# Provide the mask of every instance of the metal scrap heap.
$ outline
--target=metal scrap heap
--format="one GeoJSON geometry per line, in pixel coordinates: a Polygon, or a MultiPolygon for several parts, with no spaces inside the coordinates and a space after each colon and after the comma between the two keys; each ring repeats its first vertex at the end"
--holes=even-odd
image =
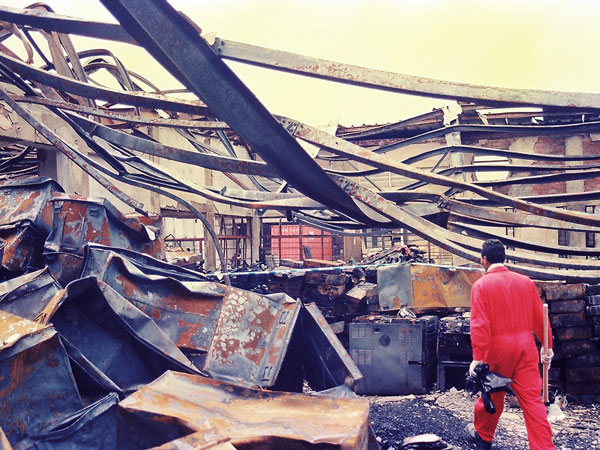
{"type": "Polygon", "coordinates": [[[0,184],[2,256],[0,292],[0,428],[13,448],[174,448],[185,444],[205,448],[241,448],[334,446],[349,449],[377,446],[370,433],[368,401],[357,399],[351,388],[362,376],[315,305],[304,305],[284,294],[263,295],[205,280],[205,275],[164,262],[162,241],[135,217],[125,217],[108,202],[63,193],[61,187],[52,180],[36,178],[0,184]],[[305,380],[318,395],[301,394],[305,380]]]}

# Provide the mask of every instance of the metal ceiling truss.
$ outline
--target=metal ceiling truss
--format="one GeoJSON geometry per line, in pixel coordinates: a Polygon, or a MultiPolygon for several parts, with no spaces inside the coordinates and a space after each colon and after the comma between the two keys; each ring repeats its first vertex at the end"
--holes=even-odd
{"type": "MultiPolygon", "coordinates": [[[[15,33],[26,50],[26,62],[4,44],[0,48],[2,80],[24,91],[0,90],[0,99],[97,182],[137,211],[145,212],[142,204],[115,186],[113,179],[170,197],[193,212],[212,232],[218,250],[216,235],[201,212],[180,194],[194,194],[214,202],[254,209],[292,211],[296,221],[341,234],[352,234],[352,229],[402,227],[460,257],[477,262],[482,241],[500,227],[536,228],[600,233],[600,217],[545,205],[600,200],[600,191],[523,197],[507,196],[491,188],[596,179],[600,173],[600,155],[561,155],[525,152],[471,145],[443,145],[412,156],[391,158],[382,154],[416,143],[443,138],[452,133],[468,133],[479,136],[568,136],[600,132],[600,94],[495,88],[391,73],[218,39],[211,47],[199,34],[198,29],[163,0],[102,0],[121,25],[101,23],[57,15],[41,4],[30,10],[0,6],[0,19],[7,24],[0,36],[1,41],[15,33]],[[346,139],[326,133],[294,120],[272,115],[225,64],[223,59],[369,88],[477,103],[462,106],[473,115],[486,116],[483,124],[464,123],[436,126],[442,114],[437,112],[358,133],[346,133],[346,139]],[[143,76],[129,70],[126,63],[106,49],[77,51],[68,35],[72,34],[142,46],[185,87],[181,90],[196,95],[196,100],[175,99],[143,76]],[[242,189],[203,186],[139,155],[144,154],[224,173],[242,189]],[[30,114],[34,104],[58,116],[78,134],[94,154],[93,159],[72,146],[30,114]],[[186,150],[159,142],[141,127],[168,127],[177,130],[195,150],[186,150]],[[493,163],[446,165],[451,153],[500,158],[493,163]],[[484,112],[489,106],[536,106],[544,109],[523,115],[484,112]],[[509,173],[505,180],[469,182],[455,175],[499,171],[509,173]],[[397,174],[407,181],[395,190],[385,190],[374,175],[397,174]],[[103,69],[119,84],[121,90],[99,85],[93,75],[103,69]],[[263,161],[239,157],[232,139],[246,147],[263,161]],[[206,145],[198,136],[209,136],[220,140],[225,152],[206,145]],[[319,146],[324,152],[309,155],[297,140],[319,146]],[[385,136],[376,147],[365,148],[353,143],[385,136]],[[445,216],[449,230],[425,219],[445,216]],[[322,168],[319,159],[330,165],[343,161],[353,170],[341,170],[341,165],[322,168]],[[362,177],[377,193],[346,178],[362,177]],[[49,46],[45,54],[36,40],[40,35],[49,46]],[[433,157],[438,158],[427,171],[419,167],[433,157]],[[519,123],[496,123],[508,116],[519,123]],[[40,67],[33,64],[36,55],[45,62],[40,67]],[[470,193],[470,198],[452,198],[458,193],[470,193]],[[246,189],[248,179],[256,190],[246,189]],[[564,116],[566,123],[556,123],[564,116]]],[[[599,249],[566,247],[502,236],[516,250],[507,252],[517,270],[537,278],[576,281],[597,280],[599,249]],[[563,259],[547,255],[585,256],[592,259],[563,259]]],[[[0,163],[1,177],[18,177],[33,172],[30,160],[35,147],[16,144],[5,146],[0,163]]]]}

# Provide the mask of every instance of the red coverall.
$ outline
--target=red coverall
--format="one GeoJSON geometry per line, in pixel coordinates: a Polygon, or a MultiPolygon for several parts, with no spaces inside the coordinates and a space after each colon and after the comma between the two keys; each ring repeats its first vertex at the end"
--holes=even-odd
{"type": "MultiPolygon", "coordinates": [[[[473,359],[488,363],[491,371],[497,372],[513,380],[512,387],[519,401],[524,417],[531,450],[542,450],[555,449],[552,440],[552,431],[547,419],[547,410],[541,399],[541,378],[539,370],[539,357],[532,331],[536,333],[539,339],[543,339],[543,306],[534,284],[528,277],[510,271],[501,264],[490,268],[472,287],[470,329],[473,352],[473,359]]],[[[477,432],[485,441],[491,442],[504,405],[505,392],[498,392],[490,395],[496,408],[496,414],[486,413],[481,397],[476,401],[474,409],[474,425],[477,432]]],[[[549,348],[552,348],[551,332],[549,327],[549,348]]]]}

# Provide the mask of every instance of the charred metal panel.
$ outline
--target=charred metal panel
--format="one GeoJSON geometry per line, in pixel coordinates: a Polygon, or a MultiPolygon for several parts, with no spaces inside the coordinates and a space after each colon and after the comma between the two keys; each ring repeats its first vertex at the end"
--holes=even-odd
{"type": "Polygon", "coordinates": [[[362,394],[392,394],[426,393],[435,381],[436,368],[437,316],[423,316],[419,318],[411,319],[387,316],[364,316],[361,321],[349,324],[350,336],[350,351],[354,360],[364,375],[363,379],[357,384],[356,391],[362,394]]]}
{"type": "Polygon", "coordinates": [[[131,250],[114,247],[109,247],[92,243],[88,243],[84,250],[84,261],[81,272],[78,277],[83,278],[89,276],[95,276],[101,279],[108,260],[116,254],[125,259],[136,267],[146,275],[157,275],[165,277],[170,277],[180,281],[207,281],[208,279],[204,274],[165,262],[147,255],[131,250]]]}
{"type": "Polygon", "coordinates": [[[0,310],[31,320],[34,320],[61,288],[57,281],[51,275],[47,267],[46,268],[0,283],[0,310]]]}
{"type": "Polygon", "coordinates": [[[315,303],[305,304],[302,310],[300,320],[303,339],[303,363],[305,376],[310,386],[317,391],[333,388],[345,384],[353,387],[363,376],[360,371],[335,334],[315,303]]]}
{"type": "Polygon", "coordinates": [[[80,351],[82,355],[124,391],[136,385],[150,382],[167,370],[177,370],[198,373],[192,364],[151,319],[108,286],[92,277],[71,282],[60,299],[53,305],[49,305],[44,315],[68,341],[80,351]]]}
{"type": "MultiPolygon", "coordinates": [[[[250,389],[215,380],[173,372],[167,372],[157,380],[134,393],[119,403],[120,428],[135,423],[136,429],[131,431],[146,441],[135,445],[135,449],[146,444],[157,446],[197,431],[196,448],[205,448],[199,444],[215,444],[217,439],[230,443],[236,448],[313,448],[366,449],[368,444],[369,416],[369,402],[361,399],[336,398],[250,389]],[[182,435],[159,442],[161,437],[155,432],[167,421],[180,427],[182,435]]],[[[122,439],[129,439],[128,433],[123,433],[122,439]]],[[[120,442],[121,447],[129,442],[120,442]]]]}
{"type": "Polygon", "coordinates": [[[105,199],[94,199],[71,195],[52,198],[53,216],[53,226],[52,231],[45,244],[44,256],[55,277],[64,285],[76,278],[81,269],[83,249],[88,242],[138,251],[159,258],[165,257],[161,241],[150,235],[148,229],[135,219],[129,219],[124,216],[105,199]]]}
{"type": "Polygon", "coordinates": [[[34,178],[25,180],[5,182],[0,183],[0,238],[4,243],[2,258],[2,267],[10,272],[22,272],[30,268],[43,268],[42,259],[43,243],[52,228],[52,208],[49,202],[55,192],[62,192],[62,188],[53,180],[42,178],[34,178]]]}
{"type": "Polygon", "coordinates": [[[213,339],[209,348],[204,368],[212,377],[246,386],[273,387],[275,384],[293,333],[300,310],[300,304],[285,294],[273,294],[266,296],[234,288],[228,288],[225,294],[221,311],[213,339]]]}
{"type": "Polygon", "coordinates": [[[117,394],[113,393],[53,424],[41,432],[26,438],[13,448],[17,450],[26,450],[30,449],[45,450],[71,450],[86,449],[91,450],[116,449],[117,434],[116,407],[119,400],[117,394]]]}
{"type": "Polygon", "coordinates": [[[84,405],[87,406],[96,402],[110,393],[117,393],[121,399],[125,397],[124,392],[109,378],[90,361],[74,346],[62,335],[61,340],[67,352],[71,365],[72,372],[78,388],[80,396],[84,405]]]}
{"type": "Polygon", "coordinates": [[[470,293],[473,283],[483,275],[483,269],[465,267],[443,266],[415,263],[378,268],[377,273],[377,281],[379,292],[379,302],[382,311],[389,310],[398,310],[404,307],[420,309],[452,307],[470,307],[470,293]]]}
{"type": "MultiPolygon", "coordinates": [[[[155,275],[147,275],[132,262],[113,253],[107,256],[104,267],[98,269],[96,276],[153,319],[166,335],[181,348],[205,352],[208,351],[217,323],[226,286],[217,283],[192,281],[181,282],[170,277],[155,275]]],[[[89,273],[91,269],[83,271],[89,273]]]]}
{"type": "Polygon", "coordinates": [[[29,435],[37,433],[50,424],[83,407],[71,371],[67,355],[56,331],[53,327],[46,327],[19,317],[0,311],[0,426],[4,431],[8,439],[13,445],[29,435]]]}
{"type": "Polygon", "coordinates": [[[0,211],[1,223],[4,225],[26,222],[32,223],[41,233],[48,235],[52,229],[52,208],[49,202],[55,193],[63,192],[62,187],[55,181],[51,179],[39,177],[20,180],[0,182],[0,211]]]}

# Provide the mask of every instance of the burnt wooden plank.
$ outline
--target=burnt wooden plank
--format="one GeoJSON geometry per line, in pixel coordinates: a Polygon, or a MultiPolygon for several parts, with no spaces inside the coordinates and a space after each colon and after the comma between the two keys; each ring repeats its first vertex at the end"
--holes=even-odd
{"type": "Polygon", "coordinates": [[[581,299],[576,299],[574,300],[561,300],[553,301],[549,303],[549,309],[550,313],[572,313],[584,311],[586,304],[585,300],[581,299]]]}
{"type": "Polygon", "coordinates": [[[566,394],[578,395],[595,394],[600,394],[600,383],[592,383],[586,382],[588,383],[567,383],[566,394]]]}
{"type": "Polygon", "coordinates": [[[593,332],[592,325],[585,325],[587,326],[578,327],[556,328],[553,332],[554,338],[559,341],[578,340],[582,340],[589,339],[593,337],[593,332]]]}
{"type": "Polygon", "coordinates": [[[550,315],[550,321],[553,328],[569,327],[578,326],[583,326],[587,324],[587,320],[586,316],[584,312],[580,312],[578,313],[572,313],[556,314],[550,315]]]}
{"type": "Polygon", "coordinates": [[[305,282],[308,284],[326,284],[334,286],[346,285],[349,277],[345,274],[333,274],[322,272],[309,272],[305,274],[305,282]]]}
{"type": "Polygon", "coordinates": [[[597,342],[590,340],[573,340],[569,341],[557,342],[555,346],[554,345],[558,357],[559,356],[565,356],[574,355],[585,354],[593,352],[597,350],[597,342]]]}
{"type": "Polygon", "coordinates": [[[600,367],[594,367],[590,368],[566,369],[566,380],[568,383],[572,382],[572,383],[595,382],[600,382],[600,367]]]}
{"type": "Polygon", "coordinates": [[[563,381],[564,381],[563,372],[562,368],[558,367],[550,367],[549,371],[549,375],[548,377],[550,382],[554,384],[555,383],[559,383],[563,381]]]}
{"type": "Polygon", "coordinates": [[[576,368],[583,368],[600,367],[600,352],[591,353],[582,355],[574,356],[565,361],[565,365],[567,369],[576,368]]]}
{"type": "Polygon", "coordinates": [[[586,297],[586,285],[582,283],[576,284],[561,284],[557,285],[551,284],[545,286],[545,297],[547,301],[581,299],[586,297]]]}

